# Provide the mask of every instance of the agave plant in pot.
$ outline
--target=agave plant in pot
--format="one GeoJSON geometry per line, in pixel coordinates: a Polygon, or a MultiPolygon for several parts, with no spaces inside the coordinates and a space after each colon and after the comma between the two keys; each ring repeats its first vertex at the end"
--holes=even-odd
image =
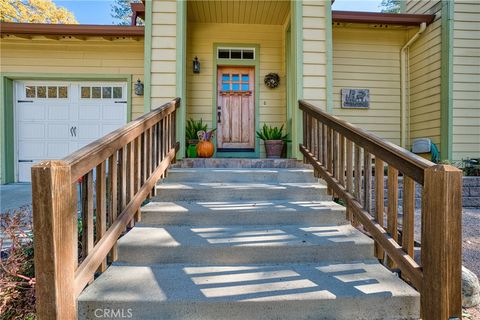
{"type": "Polygon", "coordinates": [[[198,121],[195,120],[190,118],[187,122],[186,127],[186,136],[187,156],[190,158],[197,158],[196,147],[199,142],[198,137],[198,132],[203,131],[207,131],[207,124],[203,123],[203,120],[201,119],[198,121]]]}
{"type": "Polygon", "coordinates": [[[267,158],[280,158],[284,149],[285,145],[287,141],[287,134],[282,132],[284,128],[283,124],[280,128],[276,127],[268,126],[264,124],[261,131],[257,131],[257,137],[264,141],[266,150],[267,158]]]}

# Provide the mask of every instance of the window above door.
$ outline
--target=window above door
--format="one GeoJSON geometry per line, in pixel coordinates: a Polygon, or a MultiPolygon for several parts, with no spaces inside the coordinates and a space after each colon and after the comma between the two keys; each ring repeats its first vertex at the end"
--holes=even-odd
{"type": "Polygon", "coordinates": [[[217,59],[239,60],[255,60],[255,48],[232,48],[218,47],[217,50],[217,59]]]}

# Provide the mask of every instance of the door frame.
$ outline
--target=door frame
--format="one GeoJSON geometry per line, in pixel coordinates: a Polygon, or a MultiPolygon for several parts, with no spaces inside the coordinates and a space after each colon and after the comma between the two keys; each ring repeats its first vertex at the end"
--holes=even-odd
{"type": "Polygon", "coordinates": [[[227,158],[260,158],[260,141],[256,135],[256,131],[259,130],[259,121],[260,113],[259,111],[260,101],[260,45],[256,44],[240,43],[213,43],[213,61],[214,61],[212,73],[213,73],[212,81],[214,90],[212,90],[212,124],[216,128],[217,124],[216,120],[217,108],[217,95],[218,67],[223,66],[254,67],[254,79],[255,83],[254,88],[255,92],[254,105],[254,117],[255,115],[254,128],[255,146],[254,151],[245,152],[243,151],[239,152],[235,151],[227,152],[223,151],[214,153],[216,157],[227,158]],[[254,60],[228,59],[217,59],[217,49],[220,47],[235,48],[254,48],[255,50],[254,60]]]}
{"type": "Polygon", "coordinates": [[[0,127],[4,127],[0,132],[0,153],[1,151],[0,166],[1,173],[0,180],[0,184],[12,183],[16,182],[15,143],[16,138],[14,134],[15,126],[14,111],[14,104],[16,93],[14,89],[14,81],[19,80],[71,81],[122,81],[127,82],[127,123],[131,121],[132,111],[132,74],[88,74],[90,73],[81,74],[51,73],[53,74],[43,73],[13,72],[5,72],[0,75],[0,127]]]}

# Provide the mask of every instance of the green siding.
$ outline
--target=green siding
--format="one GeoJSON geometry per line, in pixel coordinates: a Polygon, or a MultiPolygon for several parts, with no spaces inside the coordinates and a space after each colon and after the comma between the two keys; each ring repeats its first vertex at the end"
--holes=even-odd
{"type": "Polygon", "coordinates": [[[185,1],[177,1],[176,40],[176,95],[181,98],[181,106],[176,115],[177,119],[176,132],[177,139],[180,143],[180,148],[177,154],[177,159],[182,159],[185,154],[185,131],[187,107],[186,102],[186,28],[187,9],[185,1]]]}
{"type": "Polygon", "coordinates": [[[144,42],[144,113],[148,113],[151,109],[151,60],[152,44],[151,40],[152,36],[152,0],[146,0],[145,5],[145,14],[144,39],[147,39],[144,42]]]}

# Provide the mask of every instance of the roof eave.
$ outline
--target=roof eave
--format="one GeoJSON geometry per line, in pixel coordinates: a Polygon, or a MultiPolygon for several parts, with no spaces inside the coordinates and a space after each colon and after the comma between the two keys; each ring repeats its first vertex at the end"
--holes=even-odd
{"type": "Polygon", "coordinates": [[[388,13],[365,12],[345,11],[341,11],[333,10],[332,13],[332,18],[333,22],[362,23],[373,24],[389,24],[396,25],[413,26],[417,26],[424,22],[428,24],[432,23],[436,15],[424,14],[410,14],[388,13]]]}

